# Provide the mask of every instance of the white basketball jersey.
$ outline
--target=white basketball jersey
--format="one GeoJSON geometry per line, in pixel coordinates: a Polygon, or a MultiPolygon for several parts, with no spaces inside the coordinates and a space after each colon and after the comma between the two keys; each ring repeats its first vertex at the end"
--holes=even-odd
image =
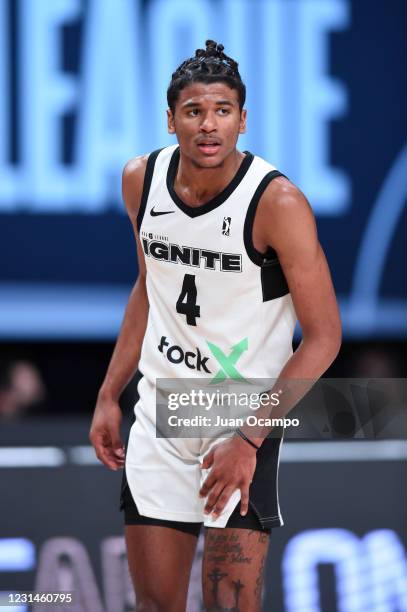
{"type": "Polygon", "coordinates": [[[235,176],[222,192],[205,204],[198,207],[187,206],[178,196],[173,187],[180,156],[179,147],[174,145],[152,153],[148,160],[138,221],[139,233],[146,264],[149,307],[148,321],[138,369],[144,374],[139,384],[140,406],[143,411],[153,412],[153,406],[145,405],[151,402],[156,378],[206,378],[215,381],[276,378],[292,353],[292,341],[296,318],[293,304],[283,272],[275,253],[271,248],[265,257],[255,250],[252,239],[253,222],[260,197],[271,180],[282,174],[264,160],[247,152],[235,176]]]}

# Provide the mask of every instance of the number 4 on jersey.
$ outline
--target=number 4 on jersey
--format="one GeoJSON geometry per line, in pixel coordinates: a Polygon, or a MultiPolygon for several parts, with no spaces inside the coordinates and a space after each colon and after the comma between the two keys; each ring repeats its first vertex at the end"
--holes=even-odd
{"type": "Polygon", "coordinates": [[[200,317],[200,306],[196,304],[197,296],[197,291],[195,281],[195,275],[185,274],[181,291],[176,304],[176,310],[178,313],[186,315],[186,320],[189,325],[197,326],[196,317],[200,317]]]}

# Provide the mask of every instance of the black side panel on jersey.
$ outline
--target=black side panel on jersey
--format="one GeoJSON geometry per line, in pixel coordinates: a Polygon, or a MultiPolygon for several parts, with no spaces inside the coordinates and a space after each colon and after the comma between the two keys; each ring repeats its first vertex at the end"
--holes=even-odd
{"type": "Polygon", "coordinates": [[[286,178],[284,174],[276,170],[274,170],[265,175],[256,190],[250,203],[248,208],[244,226],[244,242],[247,253],[251,261],[261,268],[261,277],[263,301],[269,301],[283,296],[289,293],[289,288],[276,252],[272,247],[268,247],[267,253],[263,254],[256,250],[253,243],[253,226],[256,212],[259,201],[266,188],[273,179],[282,176],[286,178]]]}
{"type": "Polygon", "coordinates": [[[289,293],[289,288],[285,276],[278,258],[271,260],[264,260],[261,266],[261,280],[262,286],[263,302],[272,300],[276,298],[281,297],[289,293]]]}
{"type": "Polygon", "coordinates": [[[284,432],[283,428],[280,426],[274,428],[272,437],[266,437],[257,452],[257,463],[250,489],[250,505],[257,516],[263,528],[270,528],[282,525],[282,521],[280,516],[278,498],[278,484],[279,454],[284,432]]]}
{"type": "Polygon", "coordinates": [[[139,232],[141,225],[143,219],[150,189],[154,170],[156,160],[158,155],[163,149],[156,150],[149,155],[147,162],[145,176],[144,178],[142,195],[137,219],[137,226],[139,232]]]}

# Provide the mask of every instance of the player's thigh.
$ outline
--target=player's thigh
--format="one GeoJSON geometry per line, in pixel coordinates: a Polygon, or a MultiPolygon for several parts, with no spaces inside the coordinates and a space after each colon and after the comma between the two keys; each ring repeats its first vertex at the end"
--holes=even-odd
{"type": "Polygon", "coordinates": [[[241,612],[258,612],[261,608],[261,596],[264,570],[270,535],[257,530],[233,528],[205,528],[205,540],[202,572],[204,605],[206,610],[229,608],[237,609],[241,612]]]}
{"type": "Polygon", "coordinates": [[[138,609],[170,612],[183,610],[185,606],[191,569],[198,538],[194,535],[171,528],[161,526],[141,525],[125,525],[125,536],[129,568],[135,591],[138,609]]]}

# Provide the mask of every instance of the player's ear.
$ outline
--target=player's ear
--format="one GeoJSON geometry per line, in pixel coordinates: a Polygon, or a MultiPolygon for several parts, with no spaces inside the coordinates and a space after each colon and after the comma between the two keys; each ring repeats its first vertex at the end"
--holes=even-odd
{"type": "Polygon", "coordinates": [[[239,133],[242,134],[246,132],[246,125],[247,115],[247,111],[246,109],[242,109],[240,119],[239,133]]]}
{"type": "Polygon", "coordinates": [[[175,127],[174,116],[171,110],[169,109],[167,109],[167,117],[168,133],[173,134],[175,134],[175,127]]]}

